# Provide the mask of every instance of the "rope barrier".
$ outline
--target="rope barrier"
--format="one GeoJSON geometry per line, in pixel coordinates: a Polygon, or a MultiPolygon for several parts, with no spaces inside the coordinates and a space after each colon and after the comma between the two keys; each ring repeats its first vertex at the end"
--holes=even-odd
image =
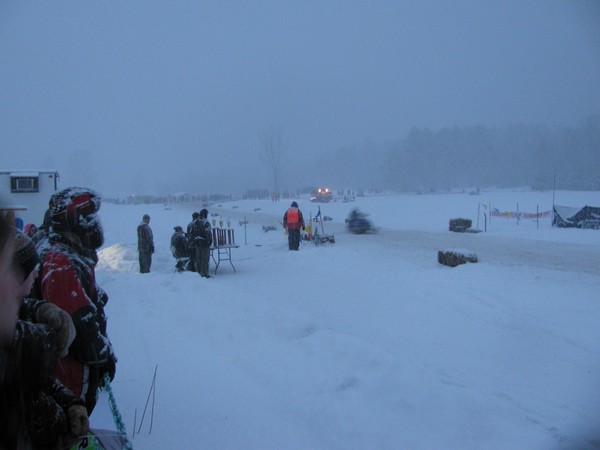
{"type": "Polygon", "coordinates": [[[109,403],[114,422],[121,437],[124,443],[124,450],[133,450],[133,447],[131,443],[128,438],[124,422],[122,417],[118,409],[115,397],[110,384],[110,379],[108,373],[105,373],[104,378],[104,388],[107,392],[109,397],[109,403]]]}

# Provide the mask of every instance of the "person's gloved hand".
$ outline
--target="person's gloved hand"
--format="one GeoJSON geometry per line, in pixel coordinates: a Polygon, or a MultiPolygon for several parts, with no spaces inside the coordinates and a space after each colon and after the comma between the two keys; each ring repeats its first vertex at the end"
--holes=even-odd
{"type": "MultiPolygon", "coordinates": [[[[116,367],[117,359],[115,355],[111,353],[111,354],[108,358],[106,363],[103,367],[104,373],[107,373],[109,377],[110,381],[113,381],[116,373],[116,367]]],[[[103,383],[102,383],[104,386],[104,375],[102,375],[103,379],[103,383]]]]}
{"type": "Polygon", "coordinates": [[[67,411],[69,423],[69,428],[72,435],[77,436],[84,436],[88,434],[89,430],[89,420],[86,408],[82,405],[72,405],[67,411]]]}
{"type": "Polygon", "coordinates": [[[303,232],[305,230],[305,226],[303,224],[302,228],[303,232]]]}
{"type": "Polygon", "coordinates": [[[45,324],[51,328],[55,333],[56,337],[56,353],[59,357],[63,357],[68,354],[69,348],[76,336],[76,331],[71,316],[52,303],[46,302],[39,306],[35,314],[35,318],[36,322],[45,324]]]}
{"type": "Polygon", "coordinates": [[[108,301],[108,296],[107,294],[100,286],[96,286],[97,296],[98,301],[102,306],[106,306],[106,305],[108,301]]]}

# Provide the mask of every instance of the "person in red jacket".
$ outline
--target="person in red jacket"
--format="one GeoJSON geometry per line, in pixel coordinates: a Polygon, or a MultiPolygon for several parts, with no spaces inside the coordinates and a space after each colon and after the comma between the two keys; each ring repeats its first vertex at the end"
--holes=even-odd
{"type": "Polygon", "coordinates": [[[98,389],[103,386],[106,374],[112,381],[116,368],[116,359],[112,345],[107,335],[107,321],[104,311],[109,296],[96,284],[95,268],[98,258],[96,251],[104,242],[103,230],[98,213],[101,203],[100,196],[88,188],[71,187],[53,194],[51,202],[51,231],[46,242],[37,249],[41,259],[40,275],[36,280],[39,297],[55,305],[70,314],[76,329],[76,336],[69,348],[67,356],[57,360],[54,372],[54,376],[73,392],[84,400],[88,413],[91,414],[96,404],[98,389]]]}
{"type": "Polygon", "coordinates": [[[300,241],[300,230],[305,230],[305,225],[302,213],[299,209],[296,201],[293,201],[290,207],[283,216],[283,226],[288,232],[288,240],[289,250],[298,250],[300,241]]]}

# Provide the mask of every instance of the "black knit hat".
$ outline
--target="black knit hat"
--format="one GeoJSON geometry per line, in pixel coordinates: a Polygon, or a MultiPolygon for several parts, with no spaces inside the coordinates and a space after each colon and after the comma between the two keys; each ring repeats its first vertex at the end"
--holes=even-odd
{"type": "Polygon", "coordinates": [[[207,218],[208,214],[208,210],[205,208],[200,211],[200,217],[203,218],[207,218]]]}
{"type": "Polygon", "coordinates": [[[298,206],[298,205],[296,201],[294,201],[291,203],[291,207],[295,207],[296,209],[298,206]]]}
{"type": "Polygon", "coordinates": [[[13,263],[19,267],[24,272],[24,278],[25,280],[36,267],[40,261],[33,242],[25,233],[17,229],[16,232],[15,247],[15,251],[13,259],[13,263]]]}

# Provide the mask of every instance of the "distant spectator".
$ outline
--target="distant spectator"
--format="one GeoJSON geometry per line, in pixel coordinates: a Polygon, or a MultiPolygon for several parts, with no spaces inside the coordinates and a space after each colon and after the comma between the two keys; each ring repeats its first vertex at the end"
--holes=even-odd
{"type": "Polygon", "coordinates": [[[23,231],[29,238],[32,238],[38,230],[38,228],[35,224],[29,223],[24,226],[23,231]]]}
{"type": "Polygon", "coordinates": [[[208,209],[202,209],[200,212],[199,217],[195,220],[191,229],[191,233],[188,237],[191,243],[191,251],[195,254],[194,259],[196,266],[196,271],[203,277],[210,278],[209,271],[210,247],[212,243],[212,227],[207,217],[208,213],[208,209]]]}
{"type": "Polygon", "coordinates": [[[289,250],[299,250],[300,234],[300,229],[304,230],[305,225],[302,213],[299,209],[296,201],[293,201],[289,209],[285,213],[283,219],[283,226],[288,232],[288,242],[289,250]]]}
{"type": "Polygon", "coordinates": [[[177,260],[176,265],[176,270],[179,272],[186,270],[190,259],[189,257],[188,244],[187,237],[183,230],[182,226],[175,226],[173,236],[172,234],[170,245],[170,249],[175,259],[177,260]]]}
{"type": "Polygon", "coordinates": [[[140,273],[149,273],[150,271],[152,260],[152,255],[154,252],[154,243],[152,230],[149,225],[150,221],[150,217],[148,214],[144,214],[142,221],[137,227],[138,243],[139,261],[140,273]]]}
{"type": "Polygon", "coordinates": [[[188,251],[190,258],[189,266],[189,270],[198,272],[199,268],[199,263],[196,259],[197,255],[194,249],[193,242],[194,226],[195,222],[199,217],[199,212],[192,212],[192,220],[187,226],[187,231],[186,235],[188,240],[188,251]]]}

